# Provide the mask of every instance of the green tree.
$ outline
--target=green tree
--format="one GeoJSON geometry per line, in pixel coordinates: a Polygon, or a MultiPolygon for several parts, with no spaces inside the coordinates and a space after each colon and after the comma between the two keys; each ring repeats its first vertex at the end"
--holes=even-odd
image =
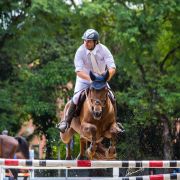
{"type": "Polygon", "coordinates": [[[58,121],[56,115],[56,101],[58,97],[66,99],[72,95],[72,91],[66,93],[62,89],[72,78],[74,83],[75,76],[73,62],[75,51],[82,42],[81,37],[84,31],[89,28],[94,28],[98,30],[100,34],[100,40],[104,44],[113,52],[117,66],[117,73],[110,83],[111,87],[115,92],[118,104],[118,112],[119,120],[122,121],[126,129],[127,138],[121,140],[118,146],[119,159],[146,159],[159,158],[169,159],[173,158],[172,152],[171,133],[171,127],[175,118],[179,118],[179,73],[178,69],[179,65],[179,16],[179,0],[126,1],[114,0],[106,0],[82,1],[82,4],[77,4],[73,1],[66,2],[62,0],[44,1],[40,0],[34,1],[29,0],[23,1],[0,1],[0,8],[0,95],[0,130],[6,128],[11,131],[12,136],[16,133],[22,122],[31,117],[38,128],[37,133],[46,135],[48,142],[47,158],[53,158],[52,149],[59,138],[58,132],[55,127],[58,121]]]}
{"type": "Polygon", "coordinates": [[[10,1],[12,2],[2,0],[0,3],[0,98],[1,96],[0,105],[0,132],[4,129],[8,129],[10,132],[10,134],[14,134],[20,126],[22,119],[18,117],[20,114],[16,100],[18,96],[18,89],[16,89],[16,87],[15,83],[17,75],[15,71],[17,62],[14,58],[14,54],[15,50],[11,49],[10,49],[9,45],[11,44],[12,40],[16,38],[17,32],[20,31],[22,25],[26,17],[26,13],[31,5],[31,1],[24,1],[20,0],[16,1],[10,1]],[[15,89],[17,90],[15,93],[15,89]]]}
{"type": "Polygon", "coordinates": [[[157,156],[166,159],[172,159],[171,152],[171,123],[173,123],[174,119],[180,115],[177,113],[179,98],[178,72],[179,56],[178,50],[179,48],[178,30],[173,23],[178,21],[177,15],[179,10],[178,1],[153,1],[141,2],[131,1],[131,3],[118,3],[114,9],[116,17],[116,21],[114,30],[114,34],[117,34],[116,39],[117,37],[116,44],[120,43],[121,51],[118,57],[120,60],[118,64],[122,71],[120,76],[123,87],[121,91],[117,92],[117,98],[122,108],[130,111],[130,118],[126,119],[125,124],[127,129],[134,137],[130,138],[130,146],[136,144],[138,151],[133,148],[131,154],[136,154],[136,158],[156,157],[157,156]],[[149,135],[148,139],[144,137],[149,134],[153,133],[153,138],[149,135]],[[157,147],[157,143],[160,148],[153,148],[153,146],[157,147]],[[144,144],[144,148],[140,148],[143,146],[142,143],[144,144]],[[151,152],[147,151],[151,148],[151,152]],[[138,152],[142,152],[139,155],[138,152]],[[131,129],[133,129],[133,134],[131,129]]]}

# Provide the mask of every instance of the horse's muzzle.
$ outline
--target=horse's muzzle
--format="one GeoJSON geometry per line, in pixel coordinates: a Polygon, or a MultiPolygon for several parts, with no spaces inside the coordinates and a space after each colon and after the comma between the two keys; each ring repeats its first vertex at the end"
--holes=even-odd
{"type": "Polygon", "coordinates": [[[94,119],[98,120],[101,119],[102,115],[102,111],[93,111],[93,115],[94,119]]]}

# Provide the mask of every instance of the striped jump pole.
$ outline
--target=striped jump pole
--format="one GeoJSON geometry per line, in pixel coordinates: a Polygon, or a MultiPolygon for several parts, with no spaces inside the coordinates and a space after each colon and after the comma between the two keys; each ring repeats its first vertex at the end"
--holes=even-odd
{"type": "Polygon", "coordinates": [[[175,173],[177,174],[163,174],[144,176],[129,177],[123,177],[119,179],[123,180],[180,180],[180,173],[175,173]]]}
{"type": "Polygon", "coordinates": [[[37,160],[9,159],[0,159],[0,166],[8,166],[16,168],[22,168],[40,169],[45,167],[49,167],[49,169],[53,168],[54,169],[66,169],[70,168],[74,169],[79,168],[77,169],[90,168],[180,168],[180,160],[175,161],[171,160],[163,160],[143,161],[103,161],[79,160],[37,160]]]}

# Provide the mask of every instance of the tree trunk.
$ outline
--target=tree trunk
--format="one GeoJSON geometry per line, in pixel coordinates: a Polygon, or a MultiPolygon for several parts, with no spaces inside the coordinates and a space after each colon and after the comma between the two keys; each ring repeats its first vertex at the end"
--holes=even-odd
{"type": "Polygon", "coordinates": [[[46,135],[46,140],[47,138],[46,145],[46,159],[53,159],[52,146],[50,140],[49,142],[50,138],[47,133],[46,135]]]}
{"type": "Polygon", "coordinates": [[[164,155],[163,159],[167,160],[171,160],[172,158],[172,150],[171,139],[169,127],[168,118],[164,115],[161,114],[161,119],[163,127],[163,129],[162,140],[164,145],[163,150],[163,157],[164,155]]]}

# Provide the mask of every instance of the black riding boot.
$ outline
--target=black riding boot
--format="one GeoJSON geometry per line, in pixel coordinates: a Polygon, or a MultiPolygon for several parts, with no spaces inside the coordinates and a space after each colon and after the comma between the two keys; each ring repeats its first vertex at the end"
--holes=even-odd
{"type": "Polygon", "coordinates": [[[115,114],[115,117],[117,121],[117,106],[115,97],[110,91],[109,94],[108,94],[111,102],[113,106],[115,114]]]}
{"type": "Polygon", "coordinates": [[[73,102],[73,100],[71,100],[71,102],[70,106],[68,110],[68,114],[65,118],[65,119],[60,122],[59,127],[60,132],[64,133],[66,130],[67,129],[69,128],[72,120],[74,116],[74,114],[76,110],[76,106],[73,102]]]}

